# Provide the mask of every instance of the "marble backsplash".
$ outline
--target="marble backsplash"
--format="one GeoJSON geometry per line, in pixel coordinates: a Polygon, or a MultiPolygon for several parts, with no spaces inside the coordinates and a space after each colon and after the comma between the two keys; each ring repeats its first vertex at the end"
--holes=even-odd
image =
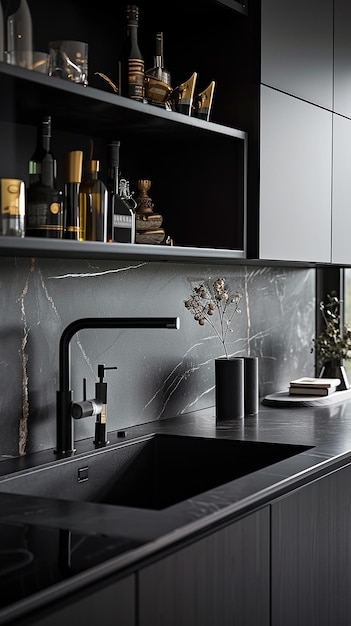
{"type": "MultiPolygon", "coordinates": [[[[290,268],[145,262],[126,262],[17,258],[5,258],[0,261],[1,313],[0,367],[0,459],[55,447],[56,430],[55,421],[56,391],[58,387],[58,347],[62,331],[73,320],[85,317],[180,316],[180,330],[85,330],[76,334],[71,341],[72,367],[72,386],[75,401],[83,398],[83,377],[87,380],[87,397],[94,397],[98,363],[119,369],[105,372],[108,385],[108,431],[162,419],[214,405],[214,359],[223,354],[222,346],[211,327],[196,323],[184,305],[194,282],[225,277],[231,291],[241,293],[240,312],[234,316],[228,347],[232,355],[254,355],[259,357],[260,379],[260,396],[287,388],[290,378],[302,375],[314,375],[314,355],[310,353],[315,325],[315,269],[290,268]]],[[[94,435],[94,417],[75,422],[75,440],[83,439],[94,435]]]]}

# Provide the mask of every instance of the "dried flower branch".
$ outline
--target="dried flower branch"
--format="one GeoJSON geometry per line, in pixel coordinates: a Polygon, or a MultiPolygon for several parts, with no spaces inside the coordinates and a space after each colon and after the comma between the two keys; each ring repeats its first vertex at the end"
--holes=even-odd
{"type": "Polygon", "coordinates": [[[230,326],[235,313],[240,313],[239,304],[241,297],[240,293],[235,293],[234,296],[230,296],[226,282],[224,278],[217,278],[212,285],[201,282],[194,286],[189,298],[183,302],[185,306],[200,325],[204,325],[206,321],[210,324],[223,346],[226,358],[229,358],[226,342],[228,332],[233,332],[230,326]],[[218,319],[217,324],[213,317],[217,313],[218,319]]]}
{"type": "Polygon", "coordinates": [[[323,317],[325,327],[318,337],[314,342],[317,355],[317,362],[320,367],[329,361],[336,360],[351,359],[351,327],[345,324],[343,328],[343,334],[341,334],[340,321],[340,306],[341,302],[336,296],[334,291],[326,296],[328,300],[325,304],[322,300],[319,307],[323,317]]]}

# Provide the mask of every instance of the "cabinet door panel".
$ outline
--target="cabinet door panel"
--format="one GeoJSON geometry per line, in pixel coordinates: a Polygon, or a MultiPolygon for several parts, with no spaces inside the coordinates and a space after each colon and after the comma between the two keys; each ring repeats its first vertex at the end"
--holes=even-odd
{"type": "Polygon", "coordinates": [[[333,185],[332,208],[333,221],[332,224],[332,261],[335,263],[350,264],[351,260],[351,247],[350,243],[351,221],[351,177],[350,173],[351,161],[351,120],[334,114],[333,119],[333,185]]]}
{"type": "Polygon", "coordinates": [[[351,5],[350,0],[334,0],[334,101],[334,111],[351,118],[351,40],[350,36],[351,28],[351,5]]]}
{"type": "Polygon", "coordinates": [[[56,609],[49,607],[46,617],[34,617],[33,622],[28,615],[24,621],[26,626],[61,626],[65,624],[68,626],[75,624],[84,624],[84,626],[96,626],[101,623],[104,626],[135,626],[135,576],[130,576],[112,584],[106,584],[106,587],[97,591],[91,590],[85,592],[86,595],[74,601],[66,601],[66,606],[56,609]]]}
{"type": "Polygon", "coordinates": [[[268,507],[208,536],[144,569],[139,572],[139,626],[229,626],[268,626],[269,622],[269,512],[268,507]]]}
{"type": "Polygon", "coordinates": [[[331,199],[332,113],[272,89],[263,87],[261,89],[260,204],[260,259],[303,261],[330,262],[331,256],[331,199]]]}
{"type": "Polygon", "coordinates": [[[350,594],[351,574],[351,502],[350,494],[351,467],[347,466],[301,489],[273,504],[272,511],[272,626],[348,626],[351,622],[351,598],[350,594]]]}
{"type": "Polygon", "coordinates": [[[333,49],[333,0],[312,0],[308,2],[304,0],[262,0],[262,6],[261,75],[261,82],[313,103],[332,109],[333,49]]]}

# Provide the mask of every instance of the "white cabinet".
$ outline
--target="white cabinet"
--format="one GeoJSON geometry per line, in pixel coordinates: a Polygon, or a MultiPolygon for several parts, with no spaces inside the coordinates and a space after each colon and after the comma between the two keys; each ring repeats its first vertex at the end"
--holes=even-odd
{"type": "Polygon", "coordinates": [[[329,262],[331,257],[331,182],[332,160],[332,113],[323,109],[265,86],[261,86],[260,155],[260,218],[259,231],[260,259],[266,259],[315,262],[329,262]]]}
{"type": "Polygon", "coordinates": [[[334,0],[334,101],[334,112],[344,115],[351,118],[351,39],[350,35],[351,29],[351,4],[350,0],[334,0]]]}
{"type": "Polygon", "coordinates": [[[349,264],[351,260],[351,241],[350,237],[351,229],[351,120],[339,115],[334,114],[333,119],[333,184],[332,203],[333,209],[332,232],[332,260],[334,263],[349,264]]]}

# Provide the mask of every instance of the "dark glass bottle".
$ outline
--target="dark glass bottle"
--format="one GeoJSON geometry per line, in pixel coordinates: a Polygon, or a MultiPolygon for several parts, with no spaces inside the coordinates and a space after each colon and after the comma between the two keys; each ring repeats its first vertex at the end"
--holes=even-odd
{"type": "Polygon", "coordinates": [[[126,12],[126,27],[125,38],[120,57],[119,66],[119,94],[123,96],[131,98],[138,101],[143,101],[145,92],[144,83],[144,61],[139,47],[138,40],[139,6],[133,5],[127,5],[126,12]]]}
{"type": "Polygon", "coordinates": [[[119,193],[119,159],[120,141],[112,141],[108,147],[108,178],[107,182],[108,196],[108,212],[110,223],[109,241],[125,243],[135,243],[135,214],[130,203],[126,200],[122,199],[119,193]]]}
{"type": "Polygon", "coordinates": [[[99,177],[100,164],[99,160],[89,159],[85,168],[85,176],[79,188],[80,226],[79,239],[83,241],[98,241],[107,242],[107,222],[108,194],[106,185],[99,177]]]}
{"type": "Polygon", "coordinates": [[[38,135],[36,148],[29,161],[29,184],[27,190],[26,225],[26,236],[54,238],[62,238],[62,203],[63,201],[62,192],[57,189],[57,162],[53,154],[51,147],[51,116],[45,116],[38,128],[38,135]]]}
{"type": "Polygon", "coordinates": [[[154,61],[154,66],[151,68],[145,71],[145,96],[148,101],[153,104],[163,104],[172,90],[171,87],[171,79],[170,72],[164,67],[163,44],[163,32],[156,32],[156,41],[154,61]]]}
{"type": "Polygon", "coordinates": [[[65,153],[64,166],[64,190],[63,213],[63,239],[79,240],[80,230],[80,218],[79,195],[80,185],[82,178],[83,151],[78,150],[65,153]]]}

